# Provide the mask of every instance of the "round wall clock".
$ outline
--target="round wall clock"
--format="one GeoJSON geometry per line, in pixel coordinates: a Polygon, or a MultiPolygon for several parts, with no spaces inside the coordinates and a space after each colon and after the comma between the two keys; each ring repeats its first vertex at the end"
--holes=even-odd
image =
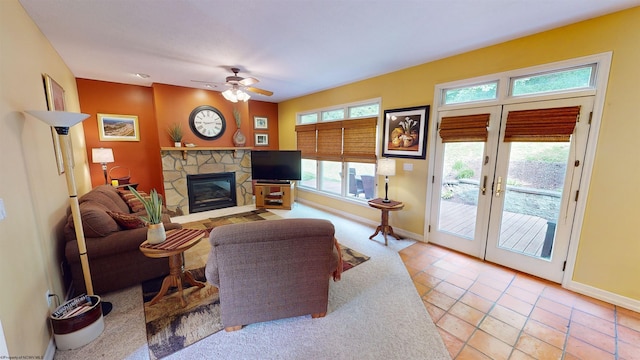
{"type": "Polygon", "coordinates": [[[218,109],[208,105],[203,105],[195,108],[191,113],[189,117],[189,125],[194,134],[200,138],[206,140],[214,140],[222,136],[226,128],[226,122],[224,117],[218,109]]]}

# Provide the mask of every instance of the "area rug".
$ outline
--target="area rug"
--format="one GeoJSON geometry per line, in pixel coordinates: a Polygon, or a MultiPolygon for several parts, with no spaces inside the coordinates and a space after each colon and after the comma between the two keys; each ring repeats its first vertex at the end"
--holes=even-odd
{"type": "MultiPolygon", "coordinates": [[[[147,303],[160,291],[163,277],[147,281],[142,284],[146,328],[150,359],[160,359],[180,350],[202,339],[223,329],[219,311],[219,298],[217,288],[205,282],[204,267],[199,267],[190,270],[196,279],[206,283],[205,287],[201,289],[185,285],[183,292],[188,304],[185,308],[181,307],[175,288],[171,289],[162,299],[152,306],[147,303]]],[[[280,219],[280,217],[265,210],[257,210],[248,212],[216,218],[182,224],[183,228],[203,229],[210,230],[217,226],[228,224],[273,219],[280,219]]],[[[343,272],[348,270],[368,260],[369,257],[343,245],[341,249],[343,260],[343,272]]]]}

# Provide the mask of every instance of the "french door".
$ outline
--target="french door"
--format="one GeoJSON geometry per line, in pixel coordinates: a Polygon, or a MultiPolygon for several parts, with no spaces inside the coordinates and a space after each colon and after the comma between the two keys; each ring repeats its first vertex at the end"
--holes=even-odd
{"type": "Polygon", "coordinates": [[[435,175],[432,179],[433,193],[430,209],[429,241],[474,256],[556,282],[561,282],[568,249],[589,131],[589,116],[593,106],[593,96],[457,110],[438,112],[439,131],[435,150],[435,175]]]}

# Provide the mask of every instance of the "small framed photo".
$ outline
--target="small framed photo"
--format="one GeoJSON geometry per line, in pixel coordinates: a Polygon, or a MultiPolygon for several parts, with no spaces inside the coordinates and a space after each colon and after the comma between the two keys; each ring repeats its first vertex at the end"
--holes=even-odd
{"type": "Polygon", "coordinates": [[[426,159],[427,126],[429,115],[429,105],[421,106],[388,110],[384,110],[384,118],[382,152],[382,156],[387,157],[422,159],[426,159]]]}
{"type": "MultiPolygon", "coordinates": [[[[50,111],[66,111],[64,89],[54,80],[48,74],[43,74],[43,78],[45,87],[45,93],[49,112],[50,111]]],[[[59,174],[64,173],[64,166],[59,137],[54,127],[51,128],[55,155],[59,174]]],[[[64,138],[68,140],[68,137],[64,138]]]]}
{"type": "Polygon", "coordinates": [[[255,146],[268,146],[269,142],[268,141],[268,134],[255,134],[255,146]]]}
{"type": "Polygon", "coordinates": [[[268,129],[268,118],[266,117],[254,116],[254,129],[268,129]]]}
{"type": "Polygon", "coordinates": [[[100,141],[140,141],[138,117],[133,115],[99,114],[97,114],[100,141]]]}

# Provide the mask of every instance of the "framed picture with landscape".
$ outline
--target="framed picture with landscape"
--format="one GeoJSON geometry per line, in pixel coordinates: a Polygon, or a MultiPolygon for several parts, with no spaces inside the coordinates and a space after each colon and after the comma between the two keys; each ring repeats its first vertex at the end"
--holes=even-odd
{"type": "MultiPolygon", "coordinates": [[[[65,100],[65,95],[64,90],[61,85],[60,85],[47,74],[43,74],[43,79],[45,87],[45,92],[47,103],[48,111],[66,111],[65,100]]],[[[51,128],[55,155],[59,174],[64,173],[64,166],[59,137],[54,127],[51,128]]],[[[65,141],[68,141],[67,146],[70,146],[71,142],[69,141],[69,137],[64,137],[65,141]]]]}
{"type": "Polygon", "coordinates": [[[254,116],[254,129],[260,129],[265,130],[263,129],[268,129],[268,117],[254,116]]]}
{"type": "Polygon", "coordinates": [[[133,115],[99,114],[97,114],[100,141],[140,141],[139,131],[138,117],[133,115]]]}
{"type": "Polygon", "coordinates": [[[429,115],[429,105],[387,110],[384,111],[384,118],[382,152],[382,156],[389,157],[424,159],[426,158],[427,127],[429,115]]]}

